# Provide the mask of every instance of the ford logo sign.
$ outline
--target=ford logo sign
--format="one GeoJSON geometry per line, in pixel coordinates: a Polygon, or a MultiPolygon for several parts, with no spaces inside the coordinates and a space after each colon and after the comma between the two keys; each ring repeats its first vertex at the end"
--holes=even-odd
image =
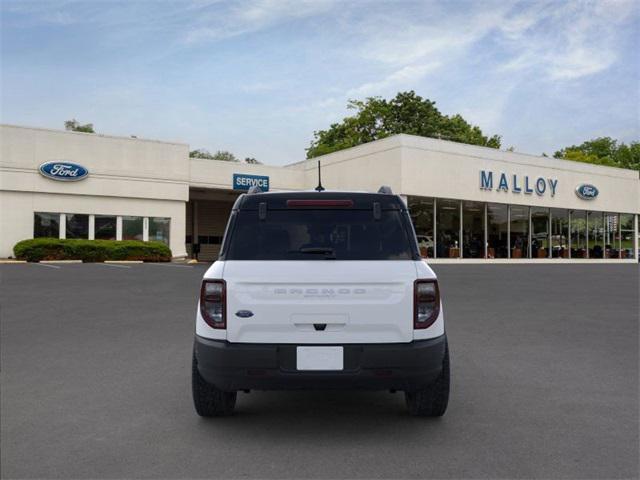
{"type": "Polygon", "coordinates": [[[576,195],[582,199],[587,200],[592,200],[596,198],[599,194],[599,190],[595,186],[588,184],[583,184],[576,187],[576,195]]]}
{"type": "Polygon", "coordinates": [[[59,181],[78,181],[87,177],[89,173],[86,168],[76,163],[64,161],[52,161],[41,164],[38,171],[44,176],[51,179],[59,181]]]}

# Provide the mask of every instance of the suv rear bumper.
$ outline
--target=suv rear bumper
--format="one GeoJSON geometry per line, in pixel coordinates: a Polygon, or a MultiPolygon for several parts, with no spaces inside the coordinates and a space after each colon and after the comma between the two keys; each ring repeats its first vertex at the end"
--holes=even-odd
{"type": "Polygon", "coordinates": [[[436,338],[401,344],[344,344],[344,371],[297,371],[296,366],[296,345],[286,344],[237,344],[195,336],[195,354],[199,373],[208,382],[225,391],[250,390],[338,389],[399,390],[411,391],[419,389],[434,381],[441,372],[446,344],[446,334],[436,338]]]}

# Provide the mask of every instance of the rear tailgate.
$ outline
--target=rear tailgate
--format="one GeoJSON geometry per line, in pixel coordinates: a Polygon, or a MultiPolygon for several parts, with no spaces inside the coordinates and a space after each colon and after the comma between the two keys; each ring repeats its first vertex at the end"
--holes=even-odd
{"type": "Polygon", "coordinates": [[[413,338],[413,283],[416,277],[416,271],[412,261],[403,260],[367,261],[297,261],[232,260],[225,262],[224,277],[227,287],[227,340],[231,342],[248,343],[342,344],[355,343],[389,343],[410,342],[413,338]]]}

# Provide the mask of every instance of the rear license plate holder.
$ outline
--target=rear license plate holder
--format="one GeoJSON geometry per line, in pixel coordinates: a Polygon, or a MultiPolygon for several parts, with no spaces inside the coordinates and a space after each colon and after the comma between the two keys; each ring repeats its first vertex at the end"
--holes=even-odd
{"type": "Polygon", "coordinates": [[[296,367],[298,371],[340,371],[344,369],[344,348],[341,346],[298,346],[296,350],[296,367]]]}

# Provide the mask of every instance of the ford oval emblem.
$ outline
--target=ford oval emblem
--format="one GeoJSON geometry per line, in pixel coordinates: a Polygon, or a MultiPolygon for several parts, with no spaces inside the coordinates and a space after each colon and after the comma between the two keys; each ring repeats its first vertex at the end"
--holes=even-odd
{"type": "Polygon", "coordinates": [[[235,314],[237,317],[244,318],[248,318],[253,316],[253,312],[248,310],[240,310],[235,313],[235,314]]]}
{"type": "Polygon", "coordinates": [[[592,200],[596,198],[599,194],[599,190],[595,186],[588,184],[583,184],[576,187],[576,195],[582,199],[587,200],[592,200]]]}
{"type": "Polygon", "coordinates": [[[59,181],[78,181],[87,177],[89,173],[86,168],[76,163],[64,161],[52,161],[41,164],[38,171],[44,176],[51,179],[59,181]]]}

